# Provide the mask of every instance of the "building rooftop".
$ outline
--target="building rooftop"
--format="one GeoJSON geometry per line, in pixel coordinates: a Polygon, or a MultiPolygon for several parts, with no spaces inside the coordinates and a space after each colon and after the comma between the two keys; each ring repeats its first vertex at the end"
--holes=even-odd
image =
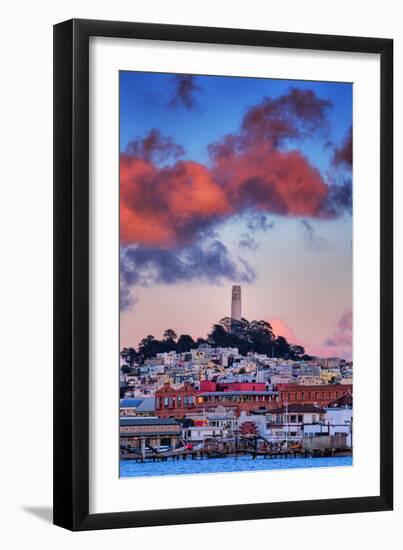
{"type": "Polygon", "coordinates": [[[265,395],[269,396],[274,395],[278,395],[278,392],[272,391],[247,391],[237,390],[235,391],[221,391],[203,392],[197,395],[202,396],[238,396],[245,395],[250,396],[265,395]]]}
{"type": "Polygon", "coordinates": [[[136,408],[142,403],[143,399],[135,398],[125,398],[120,400],[120,407],[123,408],[136,408]]]}
{"type": "Polygon", "coordinates": [[[143,435],[139,435],[139,433],[133,432],[125,432],[120,434],[120,438],[141,437],[151,438],[156,437],[172,436],[176,436],[179,434],[178,433],[170,431],[148,431],[143,435]]]}
{"type": "Polygon", "coordinates": [[[150,412],[155,410],[155,397],[145,397],[147,398],[142,399],[140,404],[139,404],[137,408],[137,412],[150,412]]]}
{"type": "Polygon", "coordinates": [[[305,385],[301,385],[293,383],[287,384],[277,384],[278,388],[282,391],[304,391],[309,390],[314,391],[331,390],[335,389],[348,390],[349,386],[348,384],[331,384],[305,385]]]}
{"type": "Polygon", "coordinates": [[[180,425],[180,423],[175,420],[170,418],[148,417],[126,417],[120,419],[120,426],[140,426],[149,425],[153,426],[160,425],[180,425]]]}
{"type": "Polygon", "coordinates": [[[353,397],[351,393],[352,392],[349,392],[328,404],[328,408],[336,408],[348,406],[352,406],[353,402],[353,397]]]}
{"type": "Polygon", "coordinates": [[[326,411],[322,408],[311,404],[290,404],[287,408],[284,406],[279,407],[270,411],[271,414],[281,414],[285,413],[288,408],[288,413],[323,413],[326,411]]]}

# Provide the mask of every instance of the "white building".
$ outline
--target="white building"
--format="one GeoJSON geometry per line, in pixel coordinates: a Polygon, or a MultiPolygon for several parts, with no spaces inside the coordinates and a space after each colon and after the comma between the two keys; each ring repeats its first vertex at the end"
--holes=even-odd
{"type": "Polygon", "coordinates": [[[345,405],[346,406],[334,407],[326,408],[324,420],[326,425],[327,423],[329,430],[329,435],[335,435],[339,433],[344,433],[348,435],[346,440],[347,446],[352,447],[353,417],[353,410],[351,406],[345,405]]]}
{"type": "Polygon", "coordinates": [[[233,411],[227,411],[224,407],[220,406],[213,411],[193,417],[194,425],[183,429],[183,436],[186,441],[194,443],[199,443],[208,438],[227,438],[232,436],[237,426],[237,419],[233,411]]]}

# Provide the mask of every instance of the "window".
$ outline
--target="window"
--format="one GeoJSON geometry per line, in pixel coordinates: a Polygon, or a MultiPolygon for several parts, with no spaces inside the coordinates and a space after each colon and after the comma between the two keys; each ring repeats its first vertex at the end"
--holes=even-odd
{"type": "Polygon", "coordinates": [[[306,399],[305,398],[305,394],[306,393],[302,392],[301,397],[302,400],[306,399]]]}
{"type": "Polygon", "coordinates": [[[297,419],[296,415],[291,415],[290,417],[290,421],[291,423],[295,423],[297,420],[295,419],[297,419]]]}

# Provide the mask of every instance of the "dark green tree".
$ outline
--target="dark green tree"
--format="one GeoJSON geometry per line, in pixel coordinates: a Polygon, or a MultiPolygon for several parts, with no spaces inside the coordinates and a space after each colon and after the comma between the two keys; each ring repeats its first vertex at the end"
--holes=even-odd
{"type": "Polygon", "coordinates": [[[177,340],[177,336],[176,332],[172,329],[166,329],[163,336],[164,341],[170,341],[174,342],[177,340]]]}
{"type": "Polygon", "coordinates": [[[186,334],[181,334],[183,335],[180,335],[176,345],[177,352],[180,353],[187,352],[194,348],[195,346],[195,342],[191,336],[186,334]]]}
{"type": "Polygon", "coordinates": [[[208,342],[215,346],[219,347],[223,347],[228,346],[228,333],[222,324],[214,324],[212,330],[208,335],[208,342]]]}
{"type": "Polygon", "coordinates": [[[128,365],[133,366],[134,363],[137,357],[137,354],[134,348],[130,347],[128,348],[124,348],[121,352],[121,356],[125,361],[128,365]]]}

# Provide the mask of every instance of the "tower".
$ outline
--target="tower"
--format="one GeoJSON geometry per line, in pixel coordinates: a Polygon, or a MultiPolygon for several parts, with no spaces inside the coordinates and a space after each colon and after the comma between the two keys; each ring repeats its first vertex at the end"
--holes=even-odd
{"type": "Polygon", "coordinates": [[[239,321],[241,320],[241,286],[239,285],[233,285],[232,288],[231,312],[231,319],[233,319],[239,321]]]}

